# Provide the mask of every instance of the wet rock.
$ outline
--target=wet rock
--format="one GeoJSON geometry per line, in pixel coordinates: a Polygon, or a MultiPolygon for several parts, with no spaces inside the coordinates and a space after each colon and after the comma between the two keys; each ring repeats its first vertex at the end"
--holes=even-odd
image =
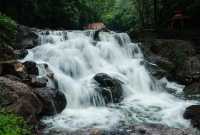
{"type": "Polygon", "coordinates": [[[44,87],[46,88],[40,88],[34,89],[34,92],[42,102],[44,105],[40,114],[40,115],[45,116],[50,116],[61,112],[65,107],[67,103],[66,99],[65,98],[64,94],[59,91],[55,89],[44,87]]]}
{"type": "Polygon", "coordinates": [[[103,73],[100,73],[94,76],[94,80],[97,82],[98,86],[97,91],[102,94],[102,95],[104,98],[106,103],[111,103],[111,102],[115,103],[119,103],[123,98],[123,95],[122,82],[117,79],[113,78],[108,75],[103,73]]]}
{"type": "Polygon", "coordinates": [[[100,29],[99,29],[95,31],[93,39],[96,41],[100,41],[100,37],[99,36],[100,32],[110,32],[110,30],[105,27],[100,29]]]}
{"type": "Polygon", "coordinates": [[[148,60],[150,62],[145,62],[145,65],[147,69],[148,69],[152,76],[157,77],[155,78],[160,79],[164,77],[165,77],[169,79],[171,78],[170,72],[172,72],[175,68],[175,64],[167,59],[168,58],[165,58],[158,56],[153,55],[149,57],[148,60]]]}
{"type": "Polygon", "coordinates": [[[26,68],[27,73],[33,75],[39,75],[39,71],[37,67],[37,64],[35,62],[31,61],[27,61],[23,63],[23,64],[26,68]]]}
{"type": "Polygon", "coordinates": [[[47,85],[48,79],[44,77],[40,78],[38,78],[38,77],[33,75],[29,75],[30,80],[27,81],[27,85],[28,83],[31,87],[38,88],[46,87],[47,85]]]}
{"type": "Polygon", "coordinates": [[[185,87],[183,91],[184,91],[185,97],[189,98],[190,99],[200,99],[200,82],[195,82],[185,87]]]}
{"type": "Polygon", "coordinates": [[[2,77],[0,77],[0,108],[5,108],[22,116],[31,124],[37,124],[42,117],[48,115],[52,115],[61,112],[64,108],[66,104],[66,101],[64,95],[58,91],[48,88],[42,88],[34,89],[30,87],[23,83],[16,80],[12,80],[8,78],[2,77]]]}
{"type": "Polygon", "coordinates": [[[157,65],[162,69],[166,71],[171,72],[175,69],[175,64],[167,59],[167,58],[162,57],[158,56],[151,56],[151,58],[150,56],[148,60],[157,65]]]}
{"type": "Polygon", "coordinates": [[[189,107],[188,107],[185,112],[184,114],[184,118],[187,119],[191,120],[192,125],[197,128],[200,129],[200,105],[193,105],[189,107]]]}
{"type": "Polygon", "coordinates": [[[29,49],[33,48],[39,44],[39,38],[37,34],[36,33],[37,30],[24,26],[20,25],[18,25],[17,29],[16,42],[16,46],[15,44],[14,49],[18,50],[25,49],[29,49]]]}
{"type": "Polygon", "coordinates": [[[158,66],[152,63],[146,62],[145,61],[145,66],[148,70],[152,76],[159,80],[160,79],[164,78],[162,77],[166,77],[170,76],[166,70],[162,69],[158,66]]]}
{"type": "Polygon", "coordinates": [[[21,59],[25,58],[28,54],[28,50],[24,49],[20,50],[15,50],[14,52],[15,54],[17,59],[21,59]]]}

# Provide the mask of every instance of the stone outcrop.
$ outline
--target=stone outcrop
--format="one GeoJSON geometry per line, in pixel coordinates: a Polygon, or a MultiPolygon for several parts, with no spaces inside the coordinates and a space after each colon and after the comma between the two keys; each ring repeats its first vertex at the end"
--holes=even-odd
{"type": "Polygon", "coordinates": [[[97,82],[97,86],[99,86],[95,89],[103,96],[106,103],[119,103],[123,98],[123,93],[122,82],[117,79],[113,78],[108,75],[103,73],[100,73],[94,76],[94,80],[97,82]]]}
{"type": "Polygon", "coordinates": [[[200,105],[193,105],[189,107],[188,107],[185,112],[184,114],[184,118],[190,120],[191,120],[192,125],[196,128],[200,129],[200,105]]]}
{"type": "Polygon", "coordinates": [[[147,40],[142,42],[140,45],[144,53],[147,60],[158,65],[161,69],[165,70],[168,74],[168,75],[171,74],[169,78],[167,79],[171,79],[176,81],[182,84],[186,84],[187,85],[199,79],[200,77],[199,73],[200,69],[200,61],[199,56],[198,56],[193,43],[189,41],[170,39],[150,39],[152,40],[147,40]]]}
{"type": "Polygon", "coordinates": [[[185,87],[183,91],[184,91],[185,97],[189,99],[200,99],[200,82],[193,82],[193,83],[185,87]]]}
{"type": "Polygon", "coordinates": [[[37,34],[36,35],[36,31],[40,31],[38,29],[30,28],[22,25],[18,25],[17,30],[16,41],[16,45],[15,43],[14,49],[18,50],[29,49],[33,48],[39,44],[39,38],[37,34]]]}
{"type": "Polygon", "coordinates": [[[66,100],[64,95],[58,91],[50,88],[35,88],[37,89],[32,88],[25,84],[21,82],[12,80],[4,77],[0,77],[0,106],[1,108],[5,108],[10,111],[14,112],[24,117],[29,123],[33,124],[37,124],[40,119],[42,116],[53,115],[60,112],[64,109],[66,104],[66,100]]]}

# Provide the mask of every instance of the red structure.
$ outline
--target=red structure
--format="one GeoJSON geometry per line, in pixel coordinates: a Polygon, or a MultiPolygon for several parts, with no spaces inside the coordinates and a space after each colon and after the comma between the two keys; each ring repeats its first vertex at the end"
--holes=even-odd
{"type": "Polygon", "coordinates": [[[85,29],[86,29],[98,30],[103,29],[107,27],[103,24],[105,23],[99,22],[94,23],[88,24],[89,25],[82,27],[85,29]]]}
{"type": "Polygon", "coordinates": [[[177,11],[176,9],[174,16],[171,18],[170,23],[171,21],[170,26],[170,27],[172,30],[177,29],[183,29],[186,21],[190,18],[189,17],[184,15],[183,10],[178,9],[177,11]]]}

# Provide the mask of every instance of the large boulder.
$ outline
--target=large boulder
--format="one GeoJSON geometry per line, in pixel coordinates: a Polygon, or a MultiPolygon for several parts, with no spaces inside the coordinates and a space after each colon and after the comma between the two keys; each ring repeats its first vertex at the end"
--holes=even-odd
{"type": "Polygon", "coordinates": [[[39,71],[37,67],[37,64],[35,62],[31,61],[27,61],[23,63],[23,64],[26,68],[27,73],[30,74],[35,75],[39,75],[39,71]]]}
{"type": "Polygon", "coordinates": [[[94,80],[96,81],[98,87],[95,89],[103,96],[106,103],[119,103],[123,98],[123,93],[122,82],[120,80],[113,78],[108,75],[103,73],[99,73],[94,76],[94,80]]]}
{"type": "Polygon", "coordinates": [[[28,86],[27,85],[16,80],[12,80],[4,77],[0,77],[0,108],[6,108],[6,109],[22,116],[29,122],[32,124],[37,124],[37,123],[41,117],[47,115],[52,115],[61,112],[64,108],[66,104],[66,100],[63,94],[56,90],[48,88],[42,88],[34,89],[28,86]]]}
{"type": "Polygon", "coordinates": [[[183,91],[184,91],[184,94],[186,98],[193,99],[200,99],[200,82],[195,82],[185,87],[183,91]]]}
{"type": "Polygon", "coordinates": [[[200,129],[200,105],[193,105],[189,107],[188,107],[185,112],[183,116],[184,116],[185,119],[187,119],[191,120],[192,125],[196,128],[200,129]]]}
{"type": "Polygon", "coordinates": [[[20,25],[18,25],[17,30],[16,41],[16,45],[15,43],[14,49],[18,50],[25,49],[29,49],[33,48],[39,44],[39,37],[36,32],[38,31],[35,29],[20,25]]]}
{"type": "Polygon", "coordinates": [[[17,59],[21,59],[25,58],[28,54],[28,50],[24,49],[20,50],[15,50],[14,52],[15,54],[17,59]]]}
{"type": "Polygon", "coordinates": [[[173,80],[175,80],[183,84],[187,84],[191,83],[194,79],[198,79],[199,77],[200,66],[200,62],[198,57],[193,43],[189,41],[170,39],[150,39],[152,40],[147,40],[140,44],[141,47],[144,53],[147,60],[158,65],[159,67],[167,72],[173,76],[173,80]]]}
{"type": "Polygon", "coordinates": [[[46,88],[40,88],[34,89],[34,93],[37,95],[44,105],[40,114],[40,115],[45,116],[50,116],[61,112],[65,107],[67,103],[66,99],[65,98],[64,94],[59,91],[55,89],[44,87],[46,88]]]}

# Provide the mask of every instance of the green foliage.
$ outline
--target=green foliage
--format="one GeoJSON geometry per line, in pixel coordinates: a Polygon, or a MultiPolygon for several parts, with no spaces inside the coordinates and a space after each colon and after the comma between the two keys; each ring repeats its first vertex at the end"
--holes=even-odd
{"type": "Polygon", "coordinates": [[[200,12],[200,0],[136,0],[0,0],[0,11],[11,17],[15,19],[18,23],[30,26],[45,28],[52,28],[79,29],[88,24],[89,23],[98,22],[102,22],[106,23],[108,27],[112,29],[126,31],[132,28],[152,28],[163,27],[167,28],[169,25],[171,17],[174,15],[174,11],[178,8],[184,9],[186,15],[190,16],[191,18],[190,22],[193,27],[192,23],[196,23],[196,26],[199,26],[200,20],[198,16],[200,12]]]}
{"type": "Polygon", "coordinates": [[[0,12],[0,41],[1,47],[5,45],[11,45],[11,47],[14,43],[16,34],[16,30],[17,24],[16,26],[15,20],[14,22],[11,18],[1,14],[0,12]]]}
{"type": "Polygon", "coordinates": [[[125,31],[129,30],[131,27],[135,27],[136,23],[136,11],[133,2],[129,0],[115,0],[115,2],[112,2],[112,5],[114,6],[107,6],[109,7],[113,7],[108,11],[103,14],[102,15],[102,19],[107,25],[109,27],[112,29],[116,30],[125,31]]]}
{"type": "Polygon", "coordinates": [[[16,25],[15,20],[14,22],[11,18],[4,15],[3,14],[2,16],[0,12],[0,28],[1,28],[9,32],[10,33],[15,33],[16,31],[16,25]]]}
{"type": "Polygon", "coordinates": [[[26,123],[23,119],[23,118],[20,117],[13,114],[9,113],[6,112],[1,110],[0,113],[0,135],[31,135],[31,131],[28,127],[26,123]]]}

